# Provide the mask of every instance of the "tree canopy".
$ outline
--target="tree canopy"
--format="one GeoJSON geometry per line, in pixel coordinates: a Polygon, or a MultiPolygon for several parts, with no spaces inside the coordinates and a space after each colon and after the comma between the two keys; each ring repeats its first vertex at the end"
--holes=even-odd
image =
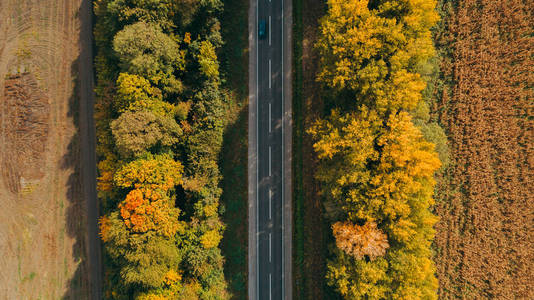
{"type": "Polygon", "coordinates": [[[421,91],[425,88],[425,83],[416,71],[419,66],[435,54],[430,35],[430,28],[438,21],[438,16],[434,9],[436,1],[417,0],[395,1],[343,0],[328,0],[329,10],[320,23],[320,36],[316,46],[320,52],[321,69],[318,79],[331,88],[349,90],[356,94],[357,99],[380,112],[387,110],[413,109],[421,99],[421,91]]]}
{"type": "Polygon", "coordinates": [[[430,248],[434,233],[433,226],[437,220],[430,210],[433,204],[434,174],[441,166],[440,157],[446,158],[446,145],[442,129],[431,121],[423,93],[426,78],[419,73],[434,54],[430,29],[438,20],[434,0],[329,0],[327,14],[320,20],[320,35],[316,45],[320,56],[320,71],[317,78],[323,85],[328,106],[332,108],[327,116],[317,121],[308,131],[315,139],[314,149],[320,162],[316,175],[320,182],[325,204],[326,215],[332,223],[333,234],[336,242],[327,265],[327,281],[346,299],[436,299],[437,281],[435,277],[430,248]]]}
{"type": "Polygon", "coordinates": [[[179,45],[174,39],[163,32],[159,25],[152,23],[146,23],[141,21],[125,27],[115,35],[113,42],[113,48],[119,58],[121,69],[127,72],[145,77],[157,86],[161,86],[164,91],[175,93],[182,91],[182,84],[180,80],[175,77],[175,72],[183,71],[185,67],[185,51],[180,49],[179,45]]]}

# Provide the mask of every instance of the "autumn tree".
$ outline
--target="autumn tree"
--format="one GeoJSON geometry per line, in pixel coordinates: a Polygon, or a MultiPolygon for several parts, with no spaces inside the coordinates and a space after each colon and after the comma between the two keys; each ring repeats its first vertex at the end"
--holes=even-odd
{"type": "Polygon", "coordinates": [[[116,16],[119,21],[124,24],[131,24],[140,21],[147,23],[156,23],[163,28],[167,30],[171,29],[176,26],[171,22],[176,8],[175,1],[171,0],[110,0],[107,6],[108,11],[116,16]]]}
{"type": "MultiPolygon", "coordinates": [[[[353,245],[349,247],[347,243],[347,227],[339,224],[334,227],[337,244],[345,252],[334,251],[335,257],[328,265],[329,269],[327,276],[331,283],[348,299],[372,298],[381,291],[390,295],[419,294],[432,295],[437,283],[433,275],[433,265],[431,261],[430,244],[433,237],[432,225],[436,222],[436,218],[430,213],[429,208],[433,203],[432,199],[434,182],[433,173],[441,166],[433,145],[424,139],[419,129],[412,123],[410,115],[405,112],[391,114],[384,124],[376,112],[363,109],[362,111],[341,115],[335,110],[328,119],[318,122],[310,131],[317,139],[315,149],[322,162],[318,171],[318,177],[324,184],[322,189],[327,200],[338,210],[334,216],[336,220],[345,219],[353,223],[376,223],[378,229],[386,235],[375,234],[378,243],[385,247],[384,241],[386,237],[390,247],[383,256],[370,261],[362,260],[362,253],[374,258],[379,255],[369,255],[359,246],[360,250],[353,245]],[[350,287],[374,285],[367,293],[365,289],[355,290],[350,287]],[[386,274],[377,282],[374,277],[381,273],[386,274]],[[362,273],[355,274],[347,273],[348,269],[362,273]]],[[[351,238],[358,239],[358,235],[351,238]]]]}
{"type": "Polygon", "coordinates": [[[386,235],[379,230],[375,222],[367,222],[365,225],[361,226],[347,222],[337,222],[332,225],[333,234],[336,240],[336,246],[348,254],[353,256],[358,259],[362,259],[366,255],[370,260],[374,260],[376,257],[383,256],[389,246],[386,235]]]}
{"type": "Polygon", "coordinates": [[[158,24],[139,22],[134,24],[125,26],[124,29],[117,33],[113,41],[113,48],[119,57],[122,70],[132,74],[140,75],[146,78],[156,85],[161,87],[165,92],[176,93],[182,90],[182,83],[175,75],[176,72],[183,71],[185,67],[185,50],[181,50],[177,42],[169,36],[162,32],[158,24]]]}
{"type": "Polygon", "coordinates": [[[137,156],[157,146],[169,147],[177,142],[179,137],[182,133],[181,129],[174,119],[167,117],[158,116],[150,111],[144,111],[132,112],[128,111],[120,115],[120,117],[111,123],[111,129],[115,140],[116,146],[120,154],[124,157],[128,157],[137,156]]]}
{"type": "Polygon", "coordinates": [[[161,288],[164,284],[165,274],[170,270],[177,270],[180,259],[180,254],[174,243],[174,240],[154,233],[132,235],[124,221],[117,211],[108,216],[107,222],[109,227],[104,231],[101,227],[102,236],[106,250],[110,257],[116,261],[120,267],[120,277],[124,284],[131,284],[140,286],[143,288],[161,288]]]}
{"type": "Polygon", "coordinates": [[[124,188],[133,188],[148,187],[160,189],[166,191],[174,187],[182,182],[182,177],[183,167],[181,163],[171,158],[170,155],[153,155],[149,154],[144,158],[140,158],[134,161],[124,165],[115,173],[114,179],[114,183],[117,187],[124,188]]]}
{"type": "Polygon", "coordinates": [[[223,258],[219,246],[224,228],[219,215],[220,180],[221,176],[218,165],[225,121],[225,94],[221,89],[221,82],[217,50],[223,43],[217,18],[222,7],[221,0],[96,0],[94,4],[96,17],[95,38],[98,49],[95,65],[97,70],[97,120],[99,167],[99,194],[104,214],[101,220],[101,236],[105,246],[105,297],[111,299],[134,299],[138,300],[173,299],[193,300],[198,299],[224,300],[229,298],[223,271],[223,258]]]}
{"type": "Polygon", "coordinates": [[[434,10],[435,0],[380,1],[358,0],[328,0],[328,12],[320,23],[320,36],[316,46],[320,52],[321,69],[318,79],[329,87],[339,90],[350,90],[360,102],[377,109],[380,113],[402,109],[413,109],[421,99],[421,92],[426,85],[416,70],[418,66],[434,55],[434,50],[430,36],[430,28],[438,21],[438,15],[434,10]]]}
{"type": "Polygon", "coordinates": [[[217,80],[218,82],[219,76],[219,64],[217,58],[216,52],[215,51],[215,47],[208,41],[202,41],[199,52],[198,57],[200,68],[201,73],[211,80],[217,80]]]}

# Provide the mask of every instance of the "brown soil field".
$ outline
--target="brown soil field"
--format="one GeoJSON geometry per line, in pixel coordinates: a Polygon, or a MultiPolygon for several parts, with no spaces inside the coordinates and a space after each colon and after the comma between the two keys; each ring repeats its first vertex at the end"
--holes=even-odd
{"type": "Polygon", "coordinates": [[[0,294],[0,299],[87,299],[89,295],[86,255],[87,240],[85,203],[83,199],[80,175],[80,155],[77,120],[78,114],[77,74],[80,49],[80,27],[79,12],[81,0],[1,0],[0,5],[0,206],[0,294]]]}
{"type": "Polygon", "coordinates": [[[458,2],[458,7],[452,9],[443,35],[438,38],[438,45],[450,49],[450,55],[443,57],[441,69],[448,83],[437,103],[436,112],[448,135],[451,154],[451,165],[438,181],[436,212],[441,218],[436,227],[436,259],[440,299],[534,299],[534,156],[533,83],[534,65],[532,59],[534,47],[534,29],[533,0],[466,0],[458,2]]]}

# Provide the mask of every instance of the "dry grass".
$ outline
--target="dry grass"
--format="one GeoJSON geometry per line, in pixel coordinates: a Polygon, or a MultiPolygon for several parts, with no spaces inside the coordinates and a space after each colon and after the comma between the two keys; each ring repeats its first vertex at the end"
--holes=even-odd
{"type": "Polygon", "coordinates": [[[86,299],[88,294],[88,289],[85,260],[85,247],[86,243],[84,205],[80,190],[79,169],[79,155],[76,119],[77,104],[76,83],[77,58],[79,54],[79,25],[78,14],[80,0],[45,1],[29,0],[0,0],[0,148],[2,168],[0,186],[0,280],[0,299],[86,299]]]}

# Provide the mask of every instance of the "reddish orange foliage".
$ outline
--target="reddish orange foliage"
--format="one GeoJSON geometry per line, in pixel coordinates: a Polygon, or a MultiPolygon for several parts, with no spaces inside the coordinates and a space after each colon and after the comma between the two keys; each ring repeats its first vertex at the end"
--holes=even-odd
{"type": "Polygon", "coordinates": [[[144,189],[135,189],[128,193],[125,200],[119,204],[120,213],[126,226],[134,232],[146,232],[150,230],[155,230],[166,236],[173,236],[180,227],[178,220],[179,209],[171,207],[167,197],[161,191],[142,188],[144,189]]]}

